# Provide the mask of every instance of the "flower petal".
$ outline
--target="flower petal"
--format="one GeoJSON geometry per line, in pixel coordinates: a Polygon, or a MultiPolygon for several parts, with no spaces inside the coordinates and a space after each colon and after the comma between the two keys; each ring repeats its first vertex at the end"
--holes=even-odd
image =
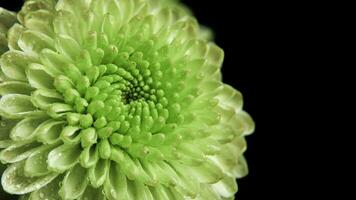
{"type": "Polygon", "coordinates": [[[96,164],[96,163],[99,159],[99,155],[97,146],[96,145],[92,145],[94,146],[90,146],[83,149],[81,153],[80,158],[79,158],[81,166],[87,168],[91,167],[96,164]]]}
{"type": "Polygon", "coordinates": [[[150,191],[147,186],[142,183],[143,182],[137,181],[132,181],[128,180],[127,183],[127,191],[129,198],[130,200],[130,198],[134,200],[135,199],[139,199],[152,200],[154,199],[151,192],[150,191]]]}
{"type": "Polygon", "coordinates": [[[54,49],[54,42],[52,38],[40,32],[32,30],[27,30],[22,33],[22,34],[19,40],[18,41],[18,45],[26,54],[37,55],[40,53],[42,49],[54,49]]]}
{"type": "Polygon", "coordinates": [[[40,150],[34,152],[26,159],[24,167],[24,172],[27,177],[42,176],[43,176],[50,173],[50,172],[47,168],[47,158],[49,153],[53,148],[53,146],[43,146],[43,148],[39,149],[40,150]]]}
{"type": "Polygon", "coordinates": [[[0,118],[0,148],[6,148],[14,143],[15,142],[10,139],[10,133],[12,128],[16,125],[18,121],[15,120],[3,119],[0,118]]]}
{"type": "MultiPolygon", "coordinates": [[[[214,191],[210,184],[203,184],[201,185],[200,198],[203,199],[217,199],[221,200],[222,199],[220,195],[214,191]]],[[[223,198],[225,199],[223,200],[229,200],[227,199],[223,198]]],[[[232,200],[235,198],[230,199],[232,200]]]]}
{"type": "Polygon", "coordinates": [[[208,63],[213,65],[219,68],[220,68],[224,59],[224,51],[219,47],[215,44],[214,43],[210,43],[208,47],[208,51],[206,55],[206,57],[208,61],[208,63]]]}
{"type": "Polygon", "coordinates": [[[240,156],[238,159],[238,163],[233,170],[233,174],[238,178],[241,178],[246,176],[249,172],[248,166],[246,160],[244,156],[240,156]]]}
{"type": "Polygon", "coordinates": [[[32,117],[28,117],[19,122],[11,131],[10,136],[11,139],[15,141],[21,141],[32,140],[35,136],[35,130],[40,124],[46,120],[46,118],[32,117]]]}
{"type": "Polygon", "coordinates": [[[108,172],[110,167],[110,162],[112,162],[108,159],[104,160],[99,160],[96,164],[96,165],[90,168],[89,171],[89,178],[91,185],[95,188],[97,188],[101,186],[105,181],[107,177],[108,172]]]}
{"type": "Polygon", "coordinates": [[[71,107],[70,105],[63,103],[53,103],[49,105],[47,109],[47,114],[53,118],[57,119],[62,117],[66,115],[68,112],[73,111],[72,105],[71,107]]]}
{"type": "Polygon", "coordinates": [[[155,187],[151,187],[150,190],[155,200],[159,200],[176,199],[184,199],[184,197],[177,198],[172,194],[170,190],[167,189],[167,188],[160,185],[159,185],[155,187]]]}
{"type": "Polygon", "coordinates": [[[186,195],[192,198],[196,198],[200,189],[200,184],[197,179],[190,178],[192,177],[190,176],[186,176],[186,172],[184,168],[178,166],[173,163],[170,163],[172,168],[174,168],[175,172],[178,174],[179,178],[178,180],[179,182],[177,185],[177,190],[185,195],[186,195]]]}
{"type": "Polygon", "coordinates": [[[8,77],[15,80],[25,81],[27,80],[25,72],[26,69],[29,64],[34,62],[36,60],[23,52],[15,50],[11,50],[4,53],[1,57],[0,62],[1,68],[4,74],[8,77]]]}
{"type": "Polygon", "coordinates": [[[123,151],[119,148],[113,147],[111,151],[111,159],[121,165],[121,169],[122,171],[129,179],[134,180],[139,176],[140,171],[137,166],[135,162],[134,163],[133,158],[124,151],[123,151]]]}
{"type": "Polygon", "coordinates": [[[72,145],[61,145],[50,152],[48,156],[48,168],[52,171],[59,172],[63,172],[73,167],[79,160],[79,156],[81,152],[81,150],[80,145],[70,146],[72,145]]]}
{"type": "Polygon", "coordinates": [[[245,136],[248,135],[252,134],[254,132],[255,128],[255,124],[252,118],[247,112],[243,111],[242,111],[238,113],[238,117],[241,119],[242,119],[244,125],[243,128],[243,132],[245,136]]]}
{"type": "Polygon", "coordinates": [[[116,163],[112,163],[110,166],[110,170],[107,178],[104,185],[104,189],[106,196],[109,200],[116,200],[120,198],[123,199],[131,199],[128,197],[130,197],[128,193],[127,192],[127,180],[125,175],[120,169],[119,165],[116,163]]]}
{"type": "Polygon", "coordinates": [[[40,89],[42,88],[49,89],[54,89],[53,83],[54,81],[53,75],[48,68],[47,70],[46,67],[42,65],[38,64],[31,64],[27,70],[26,69],[26,74],[29,82],[32,87],[40,89]]]}
{"type": "Polygon", "coordinates": [[[18,45],[18,41],[22,33],[25,29],[22,25],[15,23],[9,30],[7,36],[9,49],[12,50],[20,50],[19,46],[18,45]]]}
{"type": "Polygon", "coordinates": [[[40,54],[40,59],[43,65],[44,65],[52,71],[56,71],[57,72],[56,74],[61,72],[62,70],[63,72],[63,66],[65,66],[71,63],[71,61],[65,57],[56,52],[49,49],[43,49],[40,54]]]}
{"type": "Polygon", "coordinates": [[[214,163],[210,160],[209,159],[200,166],[193,166],[185,170],[190,171],[191,175],[191,176],[195,176],[199,181],[201,183],[215,183],[222,179],[224,175],[221,169],[214,163]]]}
{"type": "Polygon", "coordinates": [[[30,95],[33,90],[29,84],[23,82],[15,81],[8,81],[0,83],[0,95],[3,96],[9,94],[19,94],[30,95]]]}
{"type": "Polygon", "coordinates": [[[31,96],[31,100],[34,106],[35,106],[41,109],[45,110],[55,103],[63,103],[63,98],[56,90],[42,89],[37,89],[31,96]]]}
{"type": "Polygon", "coordinates": [[[64,199],[70,199],[72,200],[80,198],[81,196],[84,192],[88,184],[88,176],[87,169],[83,168],[79,165],[75,165],[70,171],[68,171],[64,179],[63,180],[61,189],[59,191],[60,196],[64,199]]]}
{"type": "Polygon", "coordinates": [[[12,12],[1,7],[0,8],[0,26],[5,28],[9,28],[10,27],[16,22],[16,13],[12,12]]]}
{"type": "Polygon", "coordinates": [[[238,160],[246,149],[246,142],[244,138],[240,137],[241,138],[236,138],[232,141],[229,143],[222,145],[222,146],[219,153],[218,154],[211,157],[210,158],[214,161],[216,165],[220,167],[221,170],[226,174],[237,177],[238,175],[237,169],[239,162],[238,160]]]}
{"type": "Polygon", "coordinates": [[[64,127],[60,135],[61,140],[65,143],[63,144],[73,145],[78,144],[80,141],[80,127],[72,126],[67,126],[65,127],[64,127]]]}
{"type": "Polygon", "coordinates": [[[28,116],[36,116],[43,115],[44,113],[40,111],[36,110],[34,106],[31,101],[31,97],[26,95],[16,94],[7,94],[9,95],[4,95],[0,100],[0,114],[5,117],[14,119],[18,118],[22,118],[28,116]]]}
{"type": "Polygon", "coordinates": [[[77,42],[72,38],[66,35],[58,35],[55,41],[55,46],[57,50],[68,58],[74,60],[76,59],[80,52],[81,48],[77,42]]]}
{"type": "Polygon", "coordinates": [[[34,131],[36,132],[35,135],[37,135],[39,141],[45,144],[53,144],[59,141],[60,139],[59,137],[63,127],[65,123],[64,121],[59,121],[51,119],[44,122],[34,131]]]}
{"type": "Polygon", "coordinates": [[[29,195],[29,199],[27,200],[59,200],[60,198],[59,193],[58,195],[59,188],[59,184],[60,186],[63,177],[62,176],[58,176],[58,177],[40,189],[33,192],[29,195]]]}
{"type": "Polygon", "coordinates": [[[40,1],[34,0],[36,1],[25,1],[25,2],[20,11],[18,12],[17,17],[18,19],[21,23],[25,23],[25,17],[29,14],[33,12],[35,12],[39,10],[53,10],[54,4],[58,1],[48,0],[40,1]]]}
{"type": "Polygon", "coordinates": [[[25,159],[41,147],[41,144],[36,142],[31,142],[25,141],[27,142],[17,142],[11,145],[5,149],[0,152],[0,160],[4,163],[13,163],[18,162],[25,159]]]}
{"type": "Polygon", "coordinates": [[[225,176],[222,180],[217,183],[213,184],[212,186],[215,191],[221,196],[225,198],[229,198],[233,196],[237,191],[238,190],[237,186],[236,179],[231,177],[225,176]]]}
{"type": "Polygon", "coordinates": [[[84,193],[83,194],[79,199],[80,200],[107,200],[107,198],[102,191],[102,189],[101,188],[97,189],[94,188],[88,185],[84,193]]]}
{"type": "MultiPolygon", "coordinates": [[[[0,28],[0,54],[1,56],[4,52],[8,51],[7,42],[7,40],[5,34],[1,32],[1,26],[0,28]]],[[[2,73],[1,76],[3,76],[2,73]]]]}
{"type": "Polygon", "coordinates": [[[30,12],[25,16],[23,24],[24,24],[26,28],[40,32],[50,37],[54,35],[53,29],[51,25],[51,24],[53,20],[53,12],[52,12],[48,10],[43,9],[31,12],[30,12]]]}
{"type": "Polygon", "coordinates": [[[56,173],[51,173],[44,176],[29,178],[31,177],[26,177],[24,173],[24,162],[19,162],[14,164],[13,164],[8,167],[3,174],[2,177],[1,183],[5,191],[11,194],[15,194],[20,195],[28,193],[37,190],[41,188],[49,183],[59,175],[56,173]]]}
{"type": "Polygon", "coordinates": [[[219,105],[222,109],[229,110],[235,110],[235,112],[239,112],[242,108],[243,103],[242,98],[242,94],[238,91],[229,85],[224,84],[224,85],[220,87],[215,98],[218,100],[219,100],[219,105]]]}
{"type": "MultiPolygon", "coordinates": [[[[75,40],[80,43],[82,38],[80,34],[83,30],[80,29],[83,23],[80,22],[80,20],[73,20],[74,18],[79,19],[73,13],[63,10],[58,10],[58,14],[55,18],[53,22],[54,32],[58,35],[67,35],[74,39],[75,40]]],[[[65,4],[68,5],[70,4],[65,4]]]]}

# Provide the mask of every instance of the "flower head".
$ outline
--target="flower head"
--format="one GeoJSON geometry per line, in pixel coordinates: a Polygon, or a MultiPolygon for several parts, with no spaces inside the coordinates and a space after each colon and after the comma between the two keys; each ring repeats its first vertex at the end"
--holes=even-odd
{"type": "Polygon", "coordinates": [[[113,199],[223,199],[232,198],[237,189],[236,178],[246,175],[247,169],[243,154],[246,148],[245,136],[253,132],[254,126],[250,116],[242,110],[242,95],[230,86],[222,83],[220,70],[224,55],[219,47],[201,37],[199,26],[196,20],[179,6],[162,4],[153,0],[27,0],[17,16],[19,22],[12,26],[7,33],[8,49],[1,57],[0,62],[3,77],[0,86],[0,114],[2,118],[0,125],[0,160],[9,165],[3,174],[1,183],[5,191],[31,199],[113,199]]]}

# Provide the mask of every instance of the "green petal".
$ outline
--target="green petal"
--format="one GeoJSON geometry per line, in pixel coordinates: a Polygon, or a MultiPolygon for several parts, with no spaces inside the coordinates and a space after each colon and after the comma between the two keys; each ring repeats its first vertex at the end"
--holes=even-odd
{"type": "Polygon", "coordinates": [[[63,177],[62,176],[58,176],[58,177],[40,189],[35,191],[30,194],[29,199],[30,200],[61,200],[60,196],[59,196],[58,192],[60,188],[59,186],[61,183],[63,177]]]}
{"type": "Polygon", "coordinates": [[[41,9],[43,10],[39,10],[32,12],[28,13],[24,19],[24,24],[26,28],[40,32],[48,36],[53,36],[54,34],[52,26],[50,24],[52,23],[53,19],[53,12],[46,10],[45,10],[41,9]]]}
{"type": "Polygon", "coordinates": [[[68,36],[64,35],[60,35],[58,36],[57,36],[55,44],[56,49],[63,54],[68,58],[75,60],[79,55],[81,48],[77,42],[72,38],[68,36]]]}
{"type": "Polygon", "coordinates": [[[92,146],[90,146],[83,149],[82,152],[79,159],[80,159],[80,163],[83,167],[87,168],[91,167],[96,164],[96,163],[99,159],[99,155],[97,146],[95,145],[92,146]]]}
{"type": "Polygon", "coordinates": [[[12,26],[16,21],[16,13],[9,11],[1,7],[0,8],[0,31],[2,31],[2,28],[8,28],[12,26]]]}
{"type": "Polygon", "coordinates": [[[244,132],[243,130],[245,136],[248,135],[252,134],[254,132],[255,128],[255,124],[252,118],[247,112],[243,111],[242,111],[238,113],[238,117],[242,119],[244,123],[242,124],[244,124],[243,128],[244,132]]]}
{"type": "Polygon", "coordinates": [[[185,170],[190,171],[191,175],[191,176],[195,176],[199,181],[201,183],[215,183],[222,179],[224,175],[220,168],[214,163],[210,160],[208,160],[199,166],[192,166],[189,170],[189,168],[185,170]]]}
{"type": "Polygon", "coordinates": [[[206,54],[208,50],[208,46],[205,41],[199,40],[192,40],[191,42],[191,46],[187,53],[190,55],[194,58],[200,58],[205,57],[206,54]]]}
{"type": "MultiPolygon", "coordinates": [[[[143,164],[145,164],[143,160],[139,160],[136,158],[132,158],[132,159],[138,170],[138,175],[135,181],[138,181],[143,183],[149,186],[153,186],[153,187],[157,185],[158,184],[157,175],[151,171],[149,171],[145,165],[143,164]]],[[[148,166],[151,167],[151,165],[148,166]]]]}
{"type": "Polygon", "coordinates": [[[88,185],[85,191],[82,196],[81,196],[79,200],[107,200],[107,198],[102,191],[102,189],[96,189],[88,185]]]}
{"type": "Polygon", "coordinates": [[[34,152],[38,150],[41,146],[41,144],[36,142],[31,142],[25,141],[27,142],[17,142],[11,145],[5,149],[0,152],[0,160],[4,163],[12,163],[20,161],[25,159],[29,156],[34,152]]]}
{"type": "Polygon", "coordinates": [[[12,12],[0,7],[0,55],[7,51],[8,50],[7,43],[6,34],[8,30],[16,21],[16,13],[12,12]]]}
{"type": "Polygon", "coordinates": [[[73,111],[72,105],[71,107],[70,105],[63,103],[53,103],[49,105],[47,109],[47,114],[53,118],[57,119],[62,117],[66,115],[69,112],[73,111]]]}
{"type": "Polygon", "coordinates": [[[238,190],[237,186],[236,179],[231,177],[225,176],[224,179],[223,179],[217,183],[213,184],[212,186],[215,191],[216,192],[221,196],[225,198],[228,198],[234,196],[234,195],[237,191],[238,190]]]}
{"type": "Polygon", "coordinates": [[[65,57],[49,49],[44,49],[41,51],[40,58],[42,64],[52,71],[58,73],[58,74],[62,71],[63,71],[64,66],[65,66],[71,63],[71,61],[65,57]]]}
{"type": "Polygon", "coordinates": [[[55,90],[43,89],[39,89],[32,93],[31,100],[33,104],[33,105],[41,109],[45,110],[49,108],[52,104],[57,103],[63,103],[63,97],[55,90]]]}
{"type": "Polygon", "coordinates": [[[244,156],[240,156],[238,159],[238,163],[233,170],[233,174],[238,178],[240,178],[244,177],[249,173],[248,166],[246,160],[244,156]]]}
{"type": "Polygon", "coordinates": [[[238,167],[238,159],[243,153],[246,149],[246,143],[245,139],[243,137],[239,138],[236,138],[232,141],[229,143],[223,145],[218,155],[213,156],[212,158],[215,162],[226,174],[237,177],[239,175],[235,173],[236,169],[237,165],[238,167]]]}
{"type": "Polygon", "coordinates": [[[204,200],[222,200],[221,196],[213,190],[213,189],[210,184],[203,184],[202,183],[201,188],[199,199],[204,200]]]}
{"type": "Polygon", "coordinates": [[[90,168],[89,171],[89,178],[91,185],[95,188],[97,188],[101,186],[105,181],[107,177],[108,172],[110,167],[110,163],[111,161],[107,159],[108,160],[99,160],[96,164],[96,165],[90,168]]]}
{"type": "Polygon", "coordinates": [[[15,81],[5,81],[7,82],[0,83],[0,95],[3,96],[9,94],[19,94],[30,95],[33,90],[29,84],[23,82],[15,81]]]}
{"type": "Polygon", "coordinates": [[[28,118],[26,118],[21,121],[12,129],[10,134],[10,138],[15,141],[22,141],[31,140],[35,137],[34,133],[36,133],[34,131],[40,124],[46,120],[46,118],[30,117],[28,118]]]}
{"type": "Polygon", "coordinates": [[[50,71],[50,69],[46,69],[46,67],[42,65],[38,64],[31,64],[27,70],[26,69],[26,74],[29,82],[32,87],[40,89],[42,88],[47,89],[54,89],[53,82],[54,84],[54,80],[53,75],[50,71]]]}
{"type": "MultiPolygon", "coordinates": [[[[7,43],[7,39],[5,35],[5,34],[0,32],[0,55],[1,55],[7,51],[8,49],[7,45],[8,41],[7,43]]],[[[3,74],[0,75],[3,76],[3,74]]]]}
{"type": "Polygon", "coordinates": [[[55,173],[51,173],[47,175],[39,177],[35,177],[31,178],[24,175],[24,162],[19,162],[9,166],[5,171],[2,176],[1,184],[6,192],[13,194],[21,195],[24,194],[37,190],[41,188],[49,183],[59,175],[55,173]]]}
{"type": "Polygon", "coordinates": [[[53,144],[59,141],[60,139],[59,137],[63,127],[65,123],[64,121],[59,121],[51,119],[44,122],[36,129],[34,134],[37,135],[39,141],[45,144],[53,144]]]}
{"type": "Polygon", "coordinates": [[[50,9],[54,7],[54,3],[58,0],[53,1],[51,0],[27,0],[22,7],[21,11],[19,12],[17,16],[18,20],[22,23],[25,23],[25,17],[29,14],[38,10],[43,10],[41,9],[47,10],[51,10],[53,9],[50,9]]]}
{"type": "Polygon", "coordinates": [[[111,159],[121,165],[121,169],[124,174],[126,174],[127,177],[132,180],[135,180],[139,175],[140,170],[138,168],[136,164],[133,160],[133,158],[124,151],[120,150],[122,149],[117,148],[113,147],[115,148],[112,148],[112,152],[111,159]],[[114,153],[116,152],[121,152],[118,154],[114,153]]]}
{"type": "Polygon", "coordinates": [[[84,192],[88,184],[88,176],[87,169],[80,167],[80,165],[77,165],[74,167],[69,171],[67,173],[62,183],[62,187],[59,191],[60,196],[64,199],[72,200],[80,198],[81,196],[84,192]]]}
{"type": "Polygon", "coordinates": [[[200,25],[199,38],[205,39],[207,41],[213,41],[215,36],[214,35],[213,29],[212,31],[210,28],[203,25],[200,25]]]}
{"type": "Polygon", "coordinates": [[[125,175],[120,169],[119,165],[113,162],[110,166],[110,170],[108,176],[108,177],[105,182],[104,188],[106,196],[109,200],[116,200],[120,198],[123,199],[129,199],[129,197],[127,191],[127,180],[125,175]]]}
{"type": "Polygon", "coordinates": [[[65,126],[67,127],[64,127],[60,135],[61,140],[65,143],[63,144],[73,145],[78,144],[80,141],[80,127],[69,126],[65,126]]]}
{"type": "Polygon", "coordinates": [[[171,192],[164,187],[163,187],[160,185],[158,185],[158,186],[150,188],[151,193],[155,200],[163,200],[172,199],[176,199],[171,193],[171,192]]]}
{"type": "Polygon", "coordinates": [[[26,159],[24,168],[24,172],[27,177],[43,176],[50,173],[50,172],[47,168],[47,161],[48,153],[54,148],[50,146],[42,146],[44,147],[39,150],[34,152],[26,159]]]}
{"type": "Polygon", "coordinates": [[[243,103],[242,98],[242,94],[238,91],[233,88],[229,85],[224,84],[224,85],[219,88],[217,95],[215,98],[219,100],[219,105],[222,109],[229,110],[235,110],[235,112],[239,112],[242,108],[243,103]]]}
{"type": "Polygon", "coordinates": [[[18,45],[18,41],[23,31],[25,31],[25,28],[21,25],[17,23],[16,23],[9,29],[7,37],[8,41],[8,46],[10,50],[21,50],[19,46],[18,45]]]}
{"type": "Polygon", "coordinates": [[[217,67],[220,68],[224,59],[224,53],[222,49],[215,44],[214,43],[210,43],[209,46],[208,51],[206,55],[206,57],[208,61],[208,63],[217,67]]]}
{"type": "MultiPolygon", "coordinates": [[[[80,33],[85,31],[86,30],[81,30],[80,20],[72,20],[78,17],[73,14],[73,13],[67,11],[61,10],[59,10],[57,15],[53,22],[53,24],[54,32],[58,35],[65,35],[69,36],[80,43],[82,40],[80,33]]],[[[68,5],[72,4],[71,2],[70,4],[66,4],[68,5]]]]}
{"type": "MultiPolygon", "coordinates": [[[[6,193],[3,189],[1,185],[0,187],[0,197],[4,198],[5,199],[9,199],[11,198],[10,194],[6,193]]],[[[5,170],[7,167],[8,166],[4,165],[0,162],[0,174],[2,174],[5,170]]]]}
{"type": "Polygon", "coordinates": [[[4,74],[8,77],[15,80],[25,81],[27,80],[26,76],[25,71],[27,67],[30,63],[35,62],[35,59],[31,57],[23,52],[15,50],[10,50],[2,55],[0,61],[1,68],[4,74]]]}
{"type": "Polygon", "coordinates": [[[34,106],[31,101],[31,97],[26,95],[16,94],[10,94],[3,96],[0,100],[0,114],[5,117],[10,118],[22,118],[28,116],[34,116],[43,115],[43,112],[37,110],[34,106]]]}
{"type": "Polygon", "coordinates": [[[173,167],[179,177],[179,183],[177,186],[177,190],[185,195],[190,197],[192,198],[196,198],[200,189],[200,184],[197,179],[186,176],[185,169],[178,166],[173,163],[172,164],[172,169],[173,167]]]}
{"type": "Polygon", "coordinates": [[[157,170],[162,174],[158,175],[162,177],[158,179],[165,185],[168,186],[175,186],[177,185],[179,181],[179,177],[178,175],[171,166],[164,161],[161,162],[153,163],[151,164],[155,165],[155,168],[157,170]]]}
{"type": "Polygon", "coordinates": [[[62,172],[63,172],[73,167],[79,161],[78,159],[81,152],[81,150],[80,145],[70,146],[72,145],[61,145],[55,149],[50,152],[48,156],[48,167],[51,171],[62,172]]]}
{"type": "Polygon", "coordinates": [[[6,148],[10,146],[15,142],[11,140],[9,134],[10,136],[11,129],[16,125],[18,121],[14,120],[4,119],[0,119],[0,148],[6,148]]]}
{"type": "Polygon", "coordinates": [[[74,2],[73,2],[70,0],[61,0],[63,1],[59,1],[56,5],[56,9],[59,10],[64,10],[77,14],[77,11],[81,9],[89,9],[89,4],[90,6],[91,1],[85,0],[78,0],[74,2]]]}
{"type": "Polygon", "coordinates": [[[46,48],[49,49],[54,49],[54,43],[53,39],[43,33],[32,30],[27,30],[22,33],[22,34],[19,40],[18,41],[18,45],[25,53],[33,55],[38,55],[41,51],[41,50],[46,48]]]}
{"type": "Polygon", "coordinates": [[[8,49],[7,45],[7,41],[6,34],[8,30],[16,21],[16,14],[13,12],[7,10],[0,7],[0,55],[7,51],[8,49]]]}
{"type": "Polygon", "coordinates": [[[148,187],[141,182],[137,181],[132,181],[128,180],[127,185],[129,196],[131,196],[132,199],[141,199],[154,200],[154,199],[151,192],[148,187]]]}

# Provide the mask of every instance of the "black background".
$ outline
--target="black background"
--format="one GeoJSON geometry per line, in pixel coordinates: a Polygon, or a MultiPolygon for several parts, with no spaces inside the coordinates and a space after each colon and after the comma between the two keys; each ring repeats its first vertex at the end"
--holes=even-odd
{"type": "MultiPolygon", "coordinates": [[[[271,160],[266,158],[272,153],[267,144],[270,138],[267,126],[271,119],[262,121],[262,117],[268,117],[266,106],[272,93],[272,88],[271,80],[266,77],[273,69],[273,63],[267,61],[270,55],[275,37],[269,38],[271,29],[273,29],[271,19],[274,14],[267,11],[265,5],[258,3],[229,0],[182,0],[186,5],[192,9],[199,22],[213,29],[215,34],[215,41],[225,52],[225,60],[222,69],[224,82],[231,85],[241,91],[244,96],[244,109],[252,116],[256,123],[256,130],[254,134],[248,137],[248,149],[245,155],[248,161],[250,172],[248,176],[238,181],[239,185],[239,191],[235,198],[239,200],[255,200],[274,197],[269,194],[278,193],[279,188],[275,187],[273,180],[268,180],[273,174],[271,160]]],[[[22,4],[22,0],[0,0],[0,6],[12,10],[19,10],[22,4]]],[[[278,183],[279,187],[282,183],[278,183]]]]}

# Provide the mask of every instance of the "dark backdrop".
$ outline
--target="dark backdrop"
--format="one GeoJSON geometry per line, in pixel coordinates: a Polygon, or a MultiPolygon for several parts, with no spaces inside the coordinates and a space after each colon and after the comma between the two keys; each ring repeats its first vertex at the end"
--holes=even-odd
{"type": "MultiPolygon", "coordinates": [[[[262,78],[267,67],[263,63],[266,58],[262,52],[267,50],[264,44],[268,30],[265,26],[269,23],[265,20],[265,15],[269,16],[264,10],[262,5],[242,1],[226,0],[181,0],[192,9],[199,22],[213,29],[215,34],[215,42],[225,50],[225,60],[222,70],[224,82],[231,85],[241,91],[244,96],[244,109],[251,114],[256,123],[256,130],[254,134],[248,137],[248,149],[245,155],[248,161],[250,172],[248,176],[238,181],[239,185],[239,191],[235,198],[239,200],[258,200],[268,196],[267,188],[274,190],[273,182],[267,183],[265,179],[268,171],[266,165],[266,156],[268,151],[266,143],[268,137],[264,122],[260,120],[262,114],[258,104],[267,96],[262,96],[262,85],[265,90],[268,90],[265,82],[266,78],[262,78]]],[[[12,10],[18,10],[22,4],[22,0],[0,0],[0,6],[12,10]]]]}

